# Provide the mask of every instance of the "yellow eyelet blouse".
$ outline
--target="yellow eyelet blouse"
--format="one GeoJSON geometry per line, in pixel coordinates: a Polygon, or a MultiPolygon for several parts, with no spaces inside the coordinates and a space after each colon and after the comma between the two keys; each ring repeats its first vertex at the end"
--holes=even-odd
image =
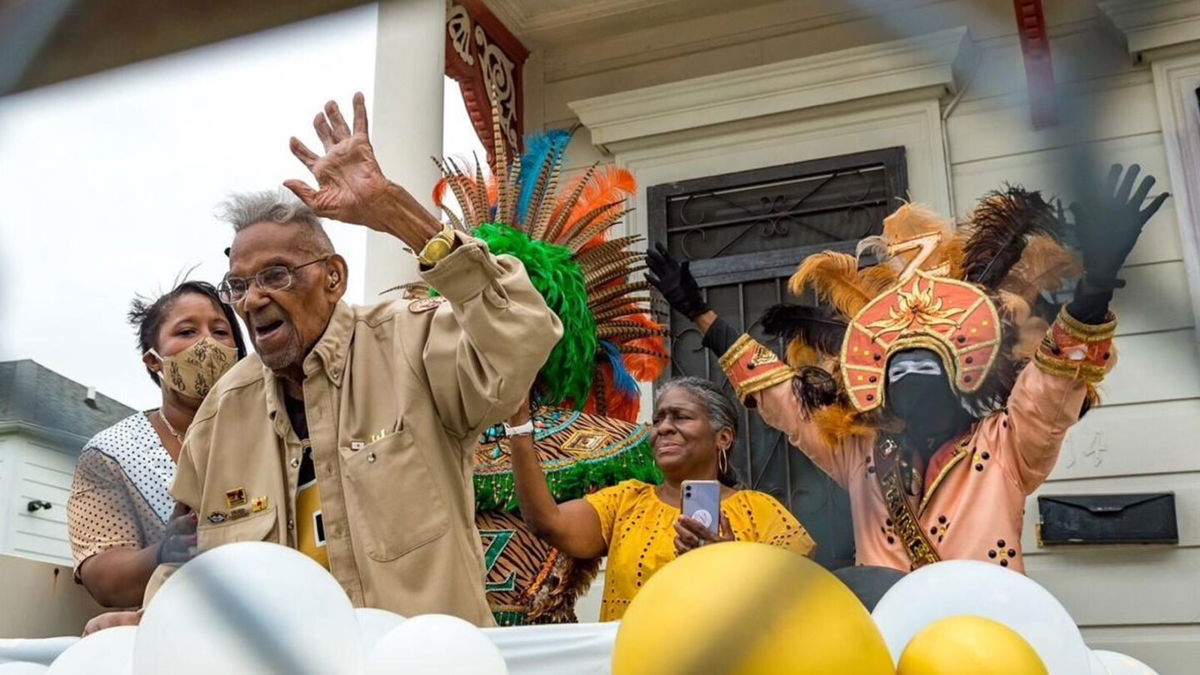
{"type": "MultiPolygon", "coordinates": [[[[680,516],[680,509],[665,503],[656,495],[655,486],[635,480],[630,480],[586,496],[586,500],[595,510],[600,520],[604,538],[608,545],[608,559],[600,621],[619,620],[644,583],[663,566],[676,558],[674,543],[676,534],[673,526],[680,516]]],[[[751,490],[741,490],[722,501],[721,508],[737,540],[765,543],[787,549],[803,555],[811,555],[816,545],[805,529],[784,506],[768,494],[751,490]]]]}

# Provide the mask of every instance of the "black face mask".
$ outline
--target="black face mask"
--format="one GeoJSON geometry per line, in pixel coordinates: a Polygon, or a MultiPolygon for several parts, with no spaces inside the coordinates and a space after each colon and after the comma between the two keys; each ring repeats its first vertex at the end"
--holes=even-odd
{"type": "MultiPolygon", "coordinates": [[[[920,349],[901,352],[893,358],[892,365],[901,362],[916,363],[933,361],[938,365],[937,374],[916,371],[905,374],[897,379],[889,375],[886,398],[887,410],[905,424],[904,436],[919,443],[943,441],[969,424],[970,416],[962,407],[946,376],[942,370],[940,358],[932,351],[920,349]]],[[[926,370],[935,371],[931,364],[926,370]]]]}

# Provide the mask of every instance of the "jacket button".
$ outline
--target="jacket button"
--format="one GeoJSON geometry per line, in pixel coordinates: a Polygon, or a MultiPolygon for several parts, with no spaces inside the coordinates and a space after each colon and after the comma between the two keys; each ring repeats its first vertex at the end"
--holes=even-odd
{"type": "Polygon", "coordinates": [[[300,462],[299,458],[293,458],[290,462],[290,466],[293,468],[298,468],[300,464],[300,462]]]}
{"type": "Polygon", "coordinates": [[[294,530],[294,520],[290,518],[289,518],[287,522],[287,528],[289,531],[294,530]]]}
{"type": "Polygon", "coordinates": [[[367,460],[369,463],[373,463],[376,459],[376,455],[373,452],[368,455],[367,460]]]}

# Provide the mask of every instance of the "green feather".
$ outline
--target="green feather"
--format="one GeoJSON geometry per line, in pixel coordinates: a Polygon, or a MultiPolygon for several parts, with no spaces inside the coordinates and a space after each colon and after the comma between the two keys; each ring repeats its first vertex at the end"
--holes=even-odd
{"type": "Polygon", "coordinates": [[[595,321],[587,303],[587,291],[583,272],[568,248],[529,238],[524,232],[503,224],[484,224],[471,234],[487,243],[494,255],[511,255],[522,261],[533,285],[563,324],[563,337],[555,347],[539,373],[541,402],[550,405],[560,405],[568,401],[581,408],[590,392],[598,345],[595,321]]]}

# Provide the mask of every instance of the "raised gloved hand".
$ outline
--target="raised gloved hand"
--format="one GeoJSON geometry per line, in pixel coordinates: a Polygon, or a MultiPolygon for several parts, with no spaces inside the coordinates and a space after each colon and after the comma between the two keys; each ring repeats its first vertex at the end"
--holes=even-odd
{"type": "Polygon", "coordinates": [[[693,320],[709,310],[699,286],[689,270],[689,261],[680,262],[670,255],[661,243],[647,252],[647,263],[649,270],[646,278],[662,295],[674,310],[693,320]]]}
{"type": "Polygon", "coordinates": [[[1163,192],[1142,209],[1143,204],[1156,181],[1153,176],[1146,175],[1135,192],[1133,188],[1141,169],[1137,164],[1131,165],[1122,180],[1123,166],[1115,163],[1110,171],[1102,194],[1071,205],[1070,209],[1075,217],[1075,232],[1083,259],[1084,275],[1076,289],[1075,296],[1066,311],[1083,323],[1098,324],[1107,321],[1109,304],[1114,288],[1124,287],[1124,281],[1116,277],[1136,243],[1146,222],[1157,212],[1169,195],[1163,192]]]}
{"type": "Polygon", "coordinates": [[[1112,289],[1124,285],[1116,276],[1135,245],[1146,222],[1157,212],[1169,195],[1165,193],[1159,195],[1143,209],[1143,204],[1156,181],[1153,176],[1146,175],[1134,193],[1133,187],[1142,168],[1137,164],[1131,164],[1122,181],[1123,166],[1114,163],[1107,178],[1103,194],[1072,204],[1070,208],[1075,217],[1076,230],[1085,270],[1084,281],[1098,289],[1112,289]]]}

